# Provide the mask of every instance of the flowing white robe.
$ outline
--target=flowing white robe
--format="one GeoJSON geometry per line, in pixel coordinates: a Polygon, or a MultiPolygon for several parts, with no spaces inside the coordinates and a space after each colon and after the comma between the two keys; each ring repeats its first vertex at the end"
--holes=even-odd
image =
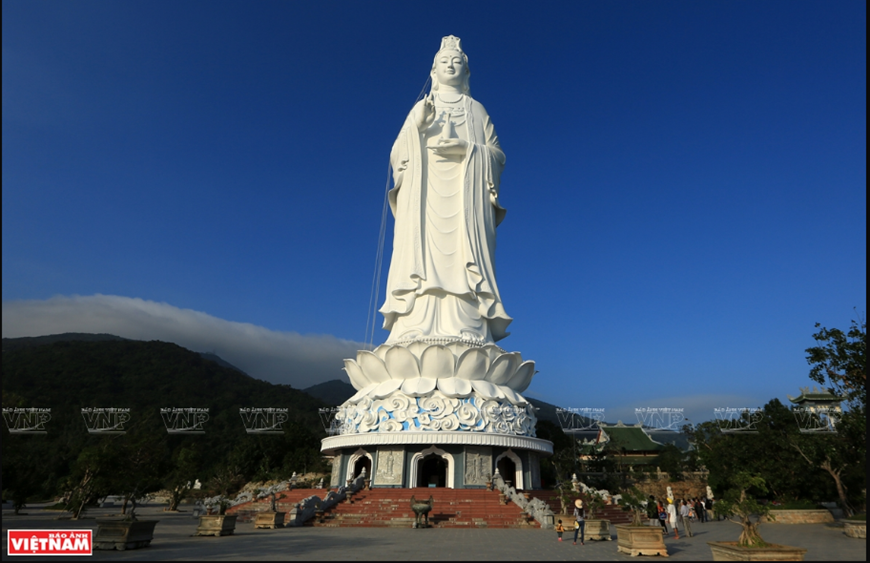
{"type": "Polygon", "coordinates": [[[505,159],[489,116],[483,106],[467,95],[455,104],[445,103],[436,97],[436,120],[425,132],[419,133],[410,113],[391,151],[395,187],[388,193],[395,224],[393,251],[388,278],[386,300],[380,311],[385,317],[384,328],[392,331],[387,343],[429,338],[459,339],[492,342],[507,336],[506,328],[511,321],[502,304],[495,278],[496,227],[506,215],[497,200],[499,181],[505,159]],[[435,145],[441,136],[466,139],[468,145],[465,156],[438,156],[425,147],[435,145]],[[407,169],[399,171],[405,160],[407,169]]]}

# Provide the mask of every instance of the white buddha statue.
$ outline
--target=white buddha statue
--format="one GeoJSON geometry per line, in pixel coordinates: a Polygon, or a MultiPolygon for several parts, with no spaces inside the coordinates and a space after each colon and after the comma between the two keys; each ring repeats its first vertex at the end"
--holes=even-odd
{"type": "Polygon", "coordinates": [[[506,329],[511,320],[504,310],[495,277],[496,227],[504,217],[505,211],[498,203],[499,181],[505,159],[492,123],[484,107],[470,96],[468,58],[462,50],[459,38],[448,36],[443,39],[431,69],[432,91],[411,110],[390,152],[395,184],[388,197],[395,220],[393,251],[388,278],[386,300],[380,311],[385,317],[384,328],[391,331],[386,344],[404,343],[419,340],[440,342],[458,340],[481,345],[493,343],[508,335],[506,329]]]}

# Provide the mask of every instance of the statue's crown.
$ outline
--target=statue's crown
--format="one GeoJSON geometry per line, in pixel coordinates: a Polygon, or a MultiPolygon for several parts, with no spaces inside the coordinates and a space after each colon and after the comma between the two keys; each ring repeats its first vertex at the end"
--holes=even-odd
{"type": "Polygon", "coordinates": [[[458,52],[463,52],[461,46],[461,39],[452,35],[450,35],[443,38],[439,52],[446,49],[460,51],[458,52]]]}

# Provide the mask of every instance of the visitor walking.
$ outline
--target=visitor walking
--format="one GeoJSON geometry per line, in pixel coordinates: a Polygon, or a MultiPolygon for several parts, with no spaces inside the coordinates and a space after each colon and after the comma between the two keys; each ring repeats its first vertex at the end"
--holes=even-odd
{"type": "Polygon", "coordinates": [[[556,527],[557,537],[559,542],[563,541],[564,525],[563,527],[562,520],[560,519],[557,524],[556,527]]]}
{"type": "Polygon", "coordinates": [[[680,509],[680,514],[683,526],[686,534],[691,538],[693,535],[691,529],[690,507],[688,502],[682,499],[680,509]]]}
{"type": "Polygon", "coordinates": [[[699,523],[705,523],[706,519],[706,511],[703,503],[701,499],[695,498],[695,507],[696,515],[698,519],[699,523]]]}
{"type": "Polygon", "coordinates": [[[658,500],[656,504],[658,515],[658,520],[660,524],[664,530],[664,536],[667,536],[669,533],[667,525],[667,513],[664,508],[661,500],[658,500]]]}
{"type": "Polygon", "coordinates": [[[585,539],[585,527],[586,511],[583,505],[583,501],[579,499],[575,500],[574,516],[575,520],[574,529],[575,527],[574,536],[574,540],[573,544],[576,545],[578,532],[580,536],[580,544],[585,545],[584,541],[585,539]]]}
{"type": "Polygon", "coordinates": [[[667,508],[668,520],[674,531],[674,535],[675,539],[679,539],[678,520],[678,514],[672,498],[667,498],[668,504],[667,508]]]}

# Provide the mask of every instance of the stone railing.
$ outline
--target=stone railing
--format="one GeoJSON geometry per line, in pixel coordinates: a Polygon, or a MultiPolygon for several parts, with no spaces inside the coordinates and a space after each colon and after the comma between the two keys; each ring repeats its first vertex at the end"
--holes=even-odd
{"type": "Polygon", "coordinates": [[[494,487],[504,495],[506,499],[511,501],[522,509],[522,510],[539,523],[542,529],[552,529],[554,526],[554,514],[547,503],[537,498],[527,499],[512,486],[508,486],[500,474],[497,471],[492,480],[494,487]]]}
{"type": "Polygon", "coordinates": [[[328,492],[322,500],[318,495],[313,495],[304,499],[300,502],[295,504],[285,521],[285,526],[301,526],[307,521],[314,517],[318,511],[326,511],[346,499],[348,492],[355,493],[364,487],[367,477],[364,470],[360,475],[351,482],[349,486],[341,486],[334,490],[328,492]]]}

